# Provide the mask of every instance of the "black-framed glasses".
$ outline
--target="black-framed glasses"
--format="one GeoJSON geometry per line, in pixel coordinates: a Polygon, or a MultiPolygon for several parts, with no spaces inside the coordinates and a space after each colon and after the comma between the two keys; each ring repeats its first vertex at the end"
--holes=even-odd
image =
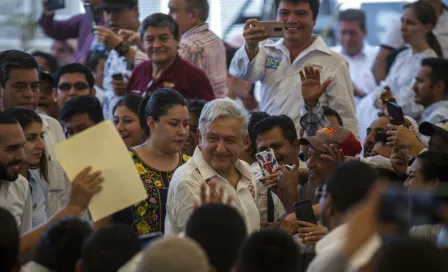
{"type": "Polygon", "coordinates": [[[89,85],[83,82],[78,82],[73,84],[67,83],[62,83],[58,85],[58,89],[62,91],[67,91],[71,89],[73,86],[76,90],[80,91],[89,88],[89,85]]]}

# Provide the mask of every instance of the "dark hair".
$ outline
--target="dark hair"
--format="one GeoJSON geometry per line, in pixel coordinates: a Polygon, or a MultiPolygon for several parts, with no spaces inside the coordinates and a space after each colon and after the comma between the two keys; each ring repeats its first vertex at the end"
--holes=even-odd
{"type": "Polygon", "coordinates": [[[152,117],[155,121],[159,121],[161,116],[166,115],[168,111],[171,107],[179,105],[188,107],[187,101],[185,99],[180,93],[173,89],[163,88],[155,91],[151,95],[145,106],[145,121],[148,117],[152,117]]]}
{"type": "Polygon", "coordinates": [[[34,58],[29,54],[25,52],[18,50],[8,50],[0,53],[0,81],[2,88],[5,88],[7,80],[9,79],[9,75],[12,69],[16,68],[35,69],[38,71],[38,64],[34,58]]]}
{"type": "Polygon", "coordinates": [[[383,143],[381,144],[386,145],[388,141],[388,134],[387,136],[385,129],[384,131],[380,131],[376,132],[375,137],[375,143],[383,143]]]}
{"type": "Polygon", "coordinates": [[[202,110],[207,102],[205,100],[197,99],[189,99],[191,100],[187,100],[188,108],[189,112],[192,113],[199,119],[199,118],[201,114],[202,110]]]}
{"type": "Polygon", "coordinates": [[[53,223],[42,235],[36,250],[35,261],[43,266],[44,266],[52,271],[75,271],[76,263],[81,256],[82,247],[84,243],[90,236],[93,232],[91,225],[87,221],[74,217],[67,217],[53,223]]]}
{"type": "Polygon", "coordinates": [[[443,58],[426,58],[422,60],[422,66],[427,66],[431,68],[431,72],[430,76],[431,82],[431,86],[432,86],[440,81],[442,81],[445,85],[445,94],[448,94],[448,60],[443,58]]]}
{"type": "Polygon", "coordinates": [[[365,197],[372,186],[378,180],[378,175],[375,169],[364,163],[357,161],[346,161],[337,166],[333,172],[328,178],[326,182],[326,192],[331,196],[334,207],[341,213],[343,213],[361,201],[365,197]]]}
{"type": "Polygon", "coordinates": [[[305,2],[310,4],[310,9],[312,10],[313,16],[313,20],[316,20],[318,15],[320,4],[320,0],[275,0],[276,5],[276,9],[278,10],[280,2],[289,2],[295,4],[297,4],[301,2],[305,2]]]}
{"type": "Polygon", "coordinates": [[[443,272],[448,271],[448,264],[446,260],[446,252],[437,248],[432,242],[416,239],[399,240],[395,239],[383,246],[378,255],[379,256],[376,268],[374,271],[383,272],[399,272],[420,271],[443,272]]]}
{"type": "Polygon", "coordinates": [[[141,247],[139,239],[135,232],[129,226],[118,224],[113,224],[104,227],[95,232],[85,243],[82,250],[81,258],[83,270],[85,272],[94,272],[98,271],[107,272],[115,272],[126,263],[137,253],[141,250],[141,247]]]}
{"type": "Polygon", "coordinates": [[[407,175],[401,176],[400,176],[394,171],[390,169],[382,167],[377,167],[376,169],[379,179],[384,180],[401,187],[404,183],[407,178],[407,175]]]}
{"type": "Polygon", "coordinates": [[[84,74],[85,77],[90,89],[94,88],[95,81],[91,70],[86,66],[82,64],[78,63],[71,63],[63,66],[57,71],[55,79],[55,86],[59,86],[58,85],[62,76],[66,74],[79,73],[84,74]]]}
{"type": "Polygon", "coordinates": [[[421,172],[425,182],[428,181],[432,181],[436,179],[439,179],[441,183],[448,182],[448,154],[443,152],[437,151],[427,151],[418,155],[417,158],[421,163],[421,172]]]}
{"type": "Polygon", "coordinates": [[[145,126],[140,117],[140,110],[142,103],[143,99],[139,96],[138,96],[131,94],[127,94],[121,99],[116,104],[113,109],[112,114],[114,114],[116,110],[119,106],[123,106],[127,108],[131,111],[136,114],[140,123],[141,128],[146,132],[147,125],[145,126]]]}
{"type": "Polygon", "coordinates": [[[150,27],[167,27],[173,35],[175,40],[179,38],[179,27],[178,25],[171,16],[161,13],[155,13],[146,17],[142,22],[139,29],[140,36],[143,42],[145,31],[150,27]]]}
{"type": "Polygon", "coordinates": [[[91,70],[96,72],[96,68],[100,59],[107,59],[108,55],[108,52],[105,50],[91,50],[88,54],[85,65],[91,70]]]}
{"type": "Polygon", "coordinates": [[[225,46],[226,52],[227,69],[229,71],[232,60],[238,49],[239,48],[235,48],[227,45],[225,46]]]}
{"type": "Polygon", "coordinates": [[[56,73],[56,72],[59,68],[59,64],[57,58],[47,53],[40,51],[33,51],[31,54],[31,56],[36,57],[40,57],[46,60],[50,70],[48,72],[52,73],[56,73]]]}
{"type": "Polygon", "coordinates": [[[209,13],[209,5],[207,0],[185,0],[185,10],[189,11],[198,10],[199,19],[203,22],[205,23],[208,17],[209,13]]]}
{"type": "Polygon", "coordinates": [[[194,211],[189,220],[186,227],[186,235],[196,241],[206,251],[211,265],[215,268],[217,272],[228,272],[236,260],[240,249],[247,234],[245,223],[238,211],[234,208],[223,204],[209,204],[200,207],[194,211]]]}
{"type": "Polygon", "coordinates": [[[19,243],[20,240],[19,235],[19,231],[16,221],[9,211],[5,209],[0,207],[0,262],[0,266],[3,271],[12,271],[12,269],[15,265],[18,260],[19,250],[20,250],[19,243]]]}
{"type": "MultiPolygon", "coordinates": [[[[420,23],[424,25],[431,24],[433,29],[437,24],[437,15],[435,10],[432,5],[422,0],[417,1],[405,5],[403,9],[412,8],[415,14],[420,23]]],[[[435,51],[438,57],[443,57],[443,51],[441,46],[437,38],[434,34],[432,30],[427,33],[426,38],[427,42],[431,48],[435,51]]]]}
{"type": "Polygon", "coordinates": [[[360,9],[348,9],[341,12],[340,11],[339,17],[339,21],[355,21],[359,23],[360,29],[364,32],[366,32],[366,16],[364,11],[360,9]]]}
{"type": "Polygon", "coordinates": [[[10,116],[5,114],[4,112],[0,112],[0,125],[15,125],[15,124],[19,125],[18,121],[10,116]]]}
{"type": "Polygon", "coordinates": [[[87,113],[89,117],[95,124],[99,123],[104,120],[102,108],[99,101],[96,97],[92,96],[79,96],[74,98],[70,100],[62,107],[60,115],[60,120],[67,122],[74,116],[78,114],[87,113]]]}
{"type": "Polygon", "coordinates": [[[291,144],[298,139],[297,134],[294,123],[291,118],[285,115],[278,116],[271,116],[267,117],[256,123],[252,130],[254,135],[255,140],[259,134],[265,133],[271,130],[276,127],[279,127],[281,130],[284,138],[288,140],[291,144]]]}
{"type": "Polygon", "coordinates": [[[256,136],[253,130],[254,130],[255,125],[262,120],[270,116],[268,113],[264,112],[251,112],[250,115],[248,125],[248,131],[249,137],[251,141],[252,147],[252,154],[250,155],[255,156],[256,152],[257,154],[256,141],[256,136]]]}
{"type": "Polygon", "coordinates": [[[340,115],[337,111],[332,108],[326,106],[322,106],[323,112],[324,110],[324,115],[328,117],[333,116],[337,118],[338,122],[338,123],[342,128],[343,126],[343,121],[340,115]]]}
{"type": "Polygon", "coordinates": [[[300,252],[297,243],[285,232],[278,230],[264,230],[253,234],[246,240],[242,247],[237,263],[237,272],[269,272],[273,271],[292,272],[300,271],[301,268],[299,258],[300,252]]]}
{"type": "MultiPolygon", "coordinates": [[[[7,115],[14,119],[19,123],[23,130],[28,126],[33,123],[39,123],[43,125],[43,122],[40,116],[34,111],[30,109],[23,107],[13,107],[4,111],[3,114],[7,115]]],[[[48,182],[48,166],[46,158],[45,148],[42,152],[42,154],[39,167],[40,173],[44,180],[48,182]]]]}

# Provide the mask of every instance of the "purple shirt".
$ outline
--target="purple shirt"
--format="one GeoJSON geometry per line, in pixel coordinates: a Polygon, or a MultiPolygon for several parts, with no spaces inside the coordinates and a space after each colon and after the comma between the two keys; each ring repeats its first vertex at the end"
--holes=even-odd
{"type": "Polygon", "coordinates": [[[89,21],[87,14],[80,14],[71,17],[67,20],[59,21],[54,21],[54,15],[42,15],[39,21],[39,24],[46,35],[53,39],[62,41],[75,38],[77,39],[77,51],[73,60],[73,62],[85,62],[85,59],[90,51],[92,42],[94,38],[89,21]]]}

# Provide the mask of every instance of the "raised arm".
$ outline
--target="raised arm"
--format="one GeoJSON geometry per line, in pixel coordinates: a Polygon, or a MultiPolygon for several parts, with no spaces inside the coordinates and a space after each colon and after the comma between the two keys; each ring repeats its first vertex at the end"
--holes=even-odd
{"type": "Polygon", "coordinates": [[[267,34],[263,27],[253,27],[252,25],[258,21],[255,19],[250,19],[245,23],[243,35],[245,39],[245,45],[240,48],[235,54],[230,67],[230,74],[241,79],[253,82],[257,81],[263,78],[264,74],[266,58],[266,54],[264,48],[258,44],[267,38],[267,34]]]}
{"type": "Polygon", "coordinates": [[[82,22],[82,20],[87,20],[86,15],[82,14],[76,15],[67,20],[57,21],[54,20],[55,11],[48,11],[46,7],[47,0],[42,0],[42,13],[40,18],[38,22],[45,34],[50,37],[56,40],[63,40],[75,38],[78,38],[79,29],[82,22]]]}

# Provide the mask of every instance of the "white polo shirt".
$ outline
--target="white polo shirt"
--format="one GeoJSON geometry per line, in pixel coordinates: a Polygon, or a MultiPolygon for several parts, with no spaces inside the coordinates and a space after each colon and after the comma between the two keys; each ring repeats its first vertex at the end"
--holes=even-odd
{"type": "Polygon", "coordinates": [[[378,55],[379,48],[375,46],[372,46],[365,42],[361,52],[353,56],[350,56],[344,52],[343,47],[340,45],[330,48],[345,57],[349,64],[349,70],[352,82],[363,92],[367,94],[374,89],[377,85],[373,74],[371,69],[374,63],[377,53],[378,55]]]}
{"type": "Polygon", "coordinates": [[[189,161],[176,170],[172,177],[168,191],[165,225],[165,235],[176,235],[186,230],[186,226],[190,217],[193,212],[195,203],[200,203],[200,190],[201,184],[208,181],[212,178],[215,178],[218,186],[224,186],[224,193],[232,198],[231,205],[239,211],[245,222],[249,234],[260,229],[260,217],[256,202],[257,195],[254,176],[249,165],[241,160],[236,161],[235,166],[240,173],[241,177],[236,189],[223,177],[219,174],[206,162],[200,149],[198,146],[189,161]]]}
{"type": "Polygon", "coordinates": [[[1,180],[0,183],[0,207],[2,207],[9,211],[12,214],[16,221],[21,235],[32,229],[32,202],[29,183],[28,183],[27,179],[20,175],[19,175],[17,179],[13,182],[1,180]]]}
{"type": "Polygon", "coordinates": [[[284,45],[283,38],[277,41],[267,40],[259,44],[259,54],[250,62],[244,44],[235,54],[230,67],[230,73],[237,78],[253,82],[260,81],[262,85],[261,90],[260,110],[273,115],[287,114],[294,121],[298,135],[300,131],[300,109],[304,102],[301,91],[301,81],[299,73],[307,64],[321,70],[321,80],[331,79],[332,83],[328,86],[326,91],[320,99],[321,104],[331,107],[341,115],[345,127],[352,131],[355,135],[359,136],[358,122],[356,118],[353,91],[353,87],[348,68],[348,64],[343,56],[329,49],[320,36],[313,36],[314,42],[295,59],[291,61],[289,49],[284,45]]]}

